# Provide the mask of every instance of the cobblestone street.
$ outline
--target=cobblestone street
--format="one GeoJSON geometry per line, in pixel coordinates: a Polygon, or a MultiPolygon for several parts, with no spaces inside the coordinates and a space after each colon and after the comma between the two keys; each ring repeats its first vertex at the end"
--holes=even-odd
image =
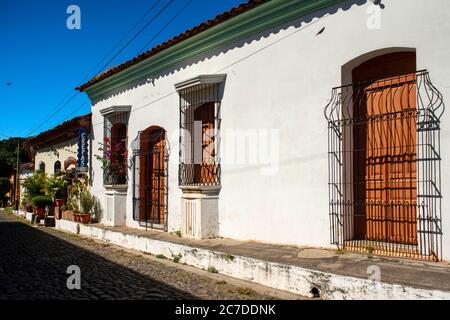
{"type": "Polygon", "coordinates": [[[239,280],[178,264],[170,260],[123,250],[119,247],[69,234],[50,228],[34,227],[21,220],[0,211],[0,299],[271,299],[275,298],[284,299],[298,298],[296,296],[239,280]],[[67,267],[71,265],[78,265],[81,271],[81,289],[68,290],[66,284],[68,276],[67,267]]]}

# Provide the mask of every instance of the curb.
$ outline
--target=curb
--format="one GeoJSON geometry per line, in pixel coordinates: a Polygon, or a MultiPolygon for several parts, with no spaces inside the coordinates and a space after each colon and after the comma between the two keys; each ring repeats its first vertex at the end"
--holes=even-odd
{"type": "Polygon", "coordinates": [[[351,300],[358,299],[370,300],[377,299],[411,300],[416,299],[450,299],[450,292],[417,288],[396,284],[392,284],[381,282],[376,282],[366,279],[328,273],[296,266],[272,262],[241,256],[233,256],[228,254],[149,238],[100,228],[64,220],[56,220],[56,228],[62,230],[110,243],[126,248],[154,255],[163,255],[169,258],[180,256],[182,263],[203,269],[214,267],[219,273],[236,278],[253,282],[266,286],[305,296],[312,296],[318,293],[322,299],[329,299],[338,300],[347,299],[351,300]]]}

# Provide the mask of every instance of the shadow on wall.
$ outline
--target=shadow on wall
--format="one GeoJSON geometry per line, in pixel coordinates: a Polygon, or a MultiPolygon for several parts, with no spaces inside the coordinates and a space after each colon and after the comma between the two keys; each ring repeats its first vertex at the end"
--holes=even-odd
{"type": "MultiPolygon", "coordinates": [[[[241,40],[237,41],[219,49],[214,49],[207,53],[200,55],[181,64],[178,64],[163,72],[156,74],[149,74],[145,75],[139,80],[112,91],[108,94],[92,100],[92,104],[94,105],[99,102],[121,94],[141,86],[151,83],[154,85],[154,81],[173,74],[199,63],[211,59],[234,49],[243,47],[254,42],[260,41],[262,39],[267,38],[273,34],[276,34],[291,27],[299,29],[304,24],[312,22],[315,19],[321,18],[327,15],[335,14],[340,10],[348,11],[353,5],[361,6],[367,3],[369,0],[348,0],[336,5],[323,9],[290,22],[247,37],[241,40]]],[[[263,49],[258,49],[257,51],[250,54],[229,65],[222,68],[222,70],[248,58],[261,51],[263,49]]],[[[379,0],[377,4],[384,8],[384,6],[379,0]]],[[[279,40],[265,47],[266,48],[280,41],[279,40]]],[[[221,70],[216,70],[216,72],[220,72],[221,70]]],[[[147,59],[153,59],[151,57],[147,59]]]]}

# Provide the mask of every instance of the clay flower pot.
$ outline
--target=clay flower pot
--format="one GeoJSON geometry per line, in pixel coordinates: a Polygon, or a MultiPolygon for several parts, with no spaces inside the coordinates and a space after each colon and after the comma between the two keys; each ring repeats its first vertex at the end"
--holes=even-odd
{"type": "Polygon", "coordinates": [[[33,207],[33,211],[37,216],[41,217],[44,217],[45,215],[45,208],[39,208],[35,207],[34,209],[33,207]]]}
{"type": "Polygon", "coordinates": [[[80,214],[80,221],[78,221],[84,224],[86,224],[90,222],[91,220],[91,215],[89,214],[80,214]]]}
{"type": "Polygon", "coordinates": [[[78,222],[85,224],[89,223],[91,220],[91,215],[89,214],[83,213],[79,213],[74,215],[75,217],[75,221],[78,222]]]}

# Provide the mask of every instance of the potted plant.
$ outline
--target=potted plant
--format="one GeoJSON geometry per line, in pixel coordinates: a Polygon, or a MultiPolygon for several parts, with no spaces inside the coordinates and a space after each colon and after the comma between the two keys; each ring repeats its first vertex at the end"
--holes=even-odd
{"type": "Polygon", "coordinates": [[[47,180],[46,176],[43,172],[39,171],[36,171],[30,176],[26,178],[23,184],[24,189],[26,190],[24,196],[24,201],[28,203],[31,203],[31,199],[36,196],[41,195],[45,195],[46,184],[47,184],[46,180],[47,180]]]}
{"type": "Polygon", "coordinates": [[[53,199],[54,200],[57,207],[61,207],[65,202],[65,198],[67,197],[67,190],[68,182],[63,175],[59,174],[54,174],[53,176],[47,179],[46,187],[47,191],[53,199]]]}
{"type": "Polygon", "coordinates": [[[77,214],[78,221],[82,223],[89,223],[91,220],[91,214],[95,204],[95,199],[93,195],[87,190],[83,190],[80,195],[80,203],[81,213],[77,214]]]}
{"type": "Polygon", "coordinates": [[[44,217],[45,215],[45,208],[53,204],[53,200],[50,197],[42,195],[37,195],[39,196],[36,196],[31,199],[31,203],[33,207],[34,211],[35,214],[40,217],[44,217]]]}

